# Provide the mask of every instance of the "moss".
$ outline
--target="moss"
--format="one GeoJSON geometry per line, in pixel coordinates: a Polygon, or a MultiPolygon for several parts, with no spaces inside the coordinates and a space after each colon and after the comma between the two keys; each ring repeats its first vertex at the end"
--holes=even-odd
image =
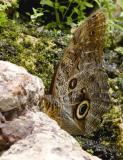
{"type": "Polygon", "coordinates": [[[0,12],[0,32],[2,32],[2,30],[5,26],[6,28],[6,26],[8,22],[7,16],[6,13],[5,13],[1,11],[0,12]]]}
{"type": "Polygon", "coordinates": [[[64,37],[61,32],[42,30],[36,26],[28,24],[20,24],[12,20],[8,20],[7,23],[7,27],[3,28],[3,30],[0,34],[0,57],[2,60],[6,60],[21,66],[25,67],[29,72],[42,78],[47,89],[49,88],[54,70],[54,67],[58,62],[63,53],[63,48],[66,46],[68,37],[65,41],[66,34],[64,37]]]}

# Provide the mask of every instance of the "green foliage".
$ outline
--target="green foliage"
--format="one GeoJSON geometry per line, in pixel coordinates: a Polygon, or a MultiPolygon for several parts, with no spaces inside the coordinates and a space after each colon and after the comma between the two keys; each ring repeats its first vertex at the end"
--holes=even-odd
{"type": "Polygon", "coordinates": [[[117,5],[112,1],[114,0],[95,0],[99,7],[99,8],[103,8],[107,16],[107,32],[106,43],[106,47],[110,47],[113,46],[111,47],[115,46],[115,41],[117,32],[119,32],[120,35],[120,32],[123,32],[123,24],[121,23],[123,19],[123,11],[120,12],[118,16],[114,14],[116,13],[115,12],[117,8],[116,8],[118,4],[122,9],[123,7],[123,1],[121,0],[117,0],[117,5]]]}
{"type": "Polygon", "coordinates": [[[32,22],[35,23],[35,22],[37,18],[42,18],[40,17],[44,15],[41,8],[39,9],[34,9],[33,7],[33,12],[34,12],[30,17],[32,22]]]}
{"type": "Polygon", "coordinates": [[[9,3],[11,2],[7,2],[3,4],[0,4],[0,31],[4,28],[8,27],[8,20],[9,22],[8,17],[10,16],[11,12],[13,12],[15,9],[16,8],[18,7],[17,1],[12,1],[14,2],[9,3]]]}
{"type": "MultiPolygon", "coordinates": [[[[115,8],[116,10],[116,4],[112,1],[114,0],[94,0],[92,5],[92,2],[88,2],[87,0],[66,0],[68,1],[63,0],[62,2],[58,0],[41,0],[41,7],[37,9],[34,9],[34,14],[30,16],[33,23],[39,23],[43,24],[48,28],[52,28],[52,29],[56,28],[65,29],[65,30],[69,28],[74,26],[84,19],[87,11],[91,8],[95,9],[96,8],[100,8],[104,10],[108,18],[107,22],[108,26],[107,33],[107,37],[106,46],[109,47],[115,43],[111,40],[115,38],[113,37],[114,33],[115,32],[120,30],[123,31],[123,27],[122,27],[120,22],[123,20],[123,12],[117,17],[114,16],[115,8]],[[95,3],[95,7],[94,5],[95,3]]],[[[123,0],[118,0],[117,2],[120,7],[123,8],[122,1],[123,0]]]]}
{"type": "Polygon", "coordinates": [[[7,21],[8,21],[7,17],[5,13],[0,11],[0,32],[2,28],[6,27],[7,21]]]}
{"type": "Polygon", "coordinates": [[[118,47],[114,50],[118,52],[123,56],[123,47],[118,47]]]}
{"type": "Polygon", "coordinates": [[[117,4],[123,9],[123,1],[121,0],[117,0],[117,4]]]}
{"type": "Polygon", "coordinates": [[[0,4],[0,11],[4,11],[4,13],[6,9],[12,5],[9,3],[5,3],[7,4],[0,4]]]}
{"type": "Polygon", "coordinates": [[[7,16],[5,12],[5,11],[7,7],[7,5],[4,5],[0,4],[0,32],[2,28],[6,27],[8,20],[7,16]]]}
{"type": "Polygon", "coordinates": [[[47,27],[50,28],[60,28],[62,29],[66,27],[70,27],[77,23],[85,18],[85,9],[87,8],[91,8],[94,6],[90,3],[86,1],[88,0],[82,0],[84,1],[78,0],[69,0],[65,1],[65,0],[61,2],[57,0],[53,1],[54,0],[41,0],[41,8],[36,10],[38,10],[37,13],[35,9],[34,15],[31,16],[31,19],[36,22],[39,21],[43,22],[43,18],[47,17],[47,27]],[[48,19],[48,16],[52,17],[50,18],[52,19],[48,19]],[[40,12],[41,14],[41,15],[39,14],[40,12]],[[56,18],[51,18],[54,17],[56,18]]]}
{"type": "Polygon", "coordinates": [[[4,18],[4,21],[7,21],[9,18],[15,20],[17,17],[18,19],[19,13],[17,11],[18,5],[18,1],[16,0],[11,0],[13,1],[8,2],[10,1],[5,1],[4,3],[0,4],[0,17],[3,17],[1,19],[3,20],[4,18]]]}

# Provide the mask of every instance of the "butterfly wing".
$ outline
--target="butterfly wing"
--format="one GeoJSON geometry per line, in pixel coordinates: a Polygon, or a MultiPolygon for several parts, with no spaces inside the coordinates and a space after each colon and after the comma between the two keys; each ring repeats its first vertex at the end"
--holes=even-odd
{"type": "MultiPolygon", "coordinates": [[[[109,98],[108,91],[109,87],[107,81],[107,76],[104,70],[102,65],[103,57],[103,45],[104,37],[106,26],[106,21],[104,13],[101,11],[99,11],[89,17],[75,32],[73,37],[60,62],[58,67],[52,84],[51,93],[57,100],[61,105],[68,115],[73,119],[80,129],[83,134],[89,133],[95,130],[99,124],[101,120],[102,115],[107,111],[109,103],[109,98]]],[[[66,130],[67,126],[63,125],[66,130]]]]}

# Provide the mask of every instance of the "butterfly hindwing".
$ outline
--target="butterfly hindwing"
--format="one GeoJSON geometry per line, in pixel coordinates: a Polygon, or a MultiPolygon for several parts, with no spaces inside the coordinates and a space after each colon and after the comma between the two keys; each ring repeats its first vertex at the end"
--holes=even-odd
{"type": "Polygon", "coordinates": [[[51,94],[58,100],[66,112],[70,115],[81,130],[83,134],[92,132],[98,125],[104,112],[107,110],[109,101],[108,90],[107,76],[104,70],[102,65],[103,57],[103,44],[106,26],[106,21],[104,13],[101,11],[99,11],[89,17],[75,32],[72,39],[61,60],[57,69],[56,74],[54,80],[52,84],[51,94]]]}

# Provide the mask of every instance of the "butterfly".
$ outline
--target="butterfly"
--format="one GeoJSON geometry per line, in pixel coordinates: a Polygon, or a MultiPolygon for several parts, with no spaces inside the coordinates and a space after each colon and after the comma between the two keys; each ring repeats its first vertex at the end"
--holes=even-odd
{"type": "Polygon", "coordinates": [[[108,92],[109,88],[107,75],[103,67],[103,47],[106,28],[106,18],[103,11],[97,11],[85,20],[85,22],[80,25],[76,30],[71,41],[65,51],[63,56],[60,61],[53,78],[49,95],[45,95],[43,99],[43,104],[41,110],[46,113],[52,118],[56,120],[60,126],[71,134],[76,135],[85,134],[89,134],[95,130],[99,125],[101,121],[103,114],[108,110],[109,106],[109,102],[110,100],[108,92]]]}

